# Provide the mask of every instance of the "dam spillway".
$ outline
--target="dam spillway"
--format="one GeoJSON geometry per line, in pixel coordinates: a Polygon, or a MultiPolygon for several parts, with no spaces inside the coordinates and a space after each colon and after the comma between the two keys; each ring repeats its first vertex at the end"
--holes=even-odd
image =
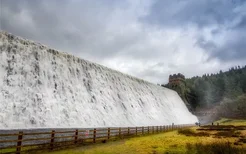
{"type": "Polygon", "coordinates": [[[178,94],[174,91],[154,84],[122,73],[63,52],[60,52],[38,43],[21,38],[5,32],[0,32],[0,129],[25,128],[47,128],[54,127],[58,128],[79,127],[116,127],[145,126],[174,124],[192,124],[198,121],[196,116],[191,114],[178,94]]]}

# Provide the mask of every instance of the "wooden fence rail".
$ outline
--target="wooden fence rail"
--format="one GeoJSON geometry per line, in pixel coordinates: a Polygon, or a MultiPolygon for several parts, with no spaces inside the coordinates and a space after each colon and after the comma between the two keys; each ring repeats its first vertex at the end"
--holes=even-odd
{"type": "Polygon", "coordinates": [[[20,131],[17,133],[2,133],[0,130],[0,154],[8,154],[13,153],[18,154],[34,150],[48,149],[53,150],[53,149],[70,145],[78,145],[89,144],[99,142],[105,142],[112,139],[119,138],[123,138],[141,135],[159,133],[171,130],[180,129],[182,128],[194,126],[189,124],[177,125],[171,124],[173,125],[158,126],[136,127],[102,128],[78,129],[66,131],[56,130],[50,130],[45,132],[38,130],[33,130],[30,132],[20,131]]]}

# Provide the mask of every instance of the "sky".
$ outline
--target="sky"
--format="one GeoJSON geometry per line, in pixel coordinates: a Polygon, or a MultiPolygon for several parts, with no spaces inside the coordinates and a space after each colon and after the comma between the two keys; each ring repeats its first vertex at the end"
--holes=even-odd
{"type": "Polygon", "coordinates": [[[22,37],[36,41],[55,49],[75,55],[79,57],[157,84],[167,83],[169,74],[181,73],[188,77],[197,76],[209,73],[215,73],[221,70],[225,71],[234,66],[246,66],[246,0],[0,0],[0,29],[22,37]]]}

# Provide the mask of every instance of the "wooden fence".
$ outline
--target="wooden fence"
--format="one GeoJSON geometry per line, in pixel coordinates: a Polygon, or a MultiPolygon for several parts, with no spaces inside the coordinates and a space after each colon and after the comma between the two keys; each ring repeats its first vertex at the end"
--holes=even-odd
{"type": "Polygon", "coordinates": [[[0,154],[5,154],[14,153],[18,154],[23,153],[30,152],[34,150],[53,150],[57,148],[74,145],[83,145],[90,144],[98,142],[105,142],[109,140],[127,138],[125,137],[130,137],[142,135],[159,133],[167,131],[188,127],[195,126],[193,125],[176,125],[172,125],[158,126],[136,127],[124,127],[114,128],[116,127],[108,128],[102,128],[74,129],[64,130],[60,129],[52,130],[48,129],[42,130],[35,130],[35,129],[31,131],[27,130],[21,131],[14,131],[17,133],[11,133],[0,131],[0,154]]]}

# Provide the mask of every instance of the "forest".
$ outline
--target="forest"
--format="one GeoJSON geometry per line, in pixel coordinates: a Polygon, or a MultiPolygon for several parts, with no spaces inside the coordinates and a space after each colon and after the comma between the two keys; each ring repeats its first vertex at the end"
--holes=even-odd
{"type": "Polygon", "coordinates": [[[204,108],[212,108],[216,106],[219,110],[218,111],[221,116],[228,117],[246,117],[246,66],[243,67],[238,66],[230,68],[228,71],[223,72],[222,70],[215,74],[205,74],[202,76],[197,76],[190,78],[185,79],[185,83],[177,86],[173,87],[168,84],[162,86],[170,88],[177,91],[181,97],[190,107],[193,110],[204,108]]]}

